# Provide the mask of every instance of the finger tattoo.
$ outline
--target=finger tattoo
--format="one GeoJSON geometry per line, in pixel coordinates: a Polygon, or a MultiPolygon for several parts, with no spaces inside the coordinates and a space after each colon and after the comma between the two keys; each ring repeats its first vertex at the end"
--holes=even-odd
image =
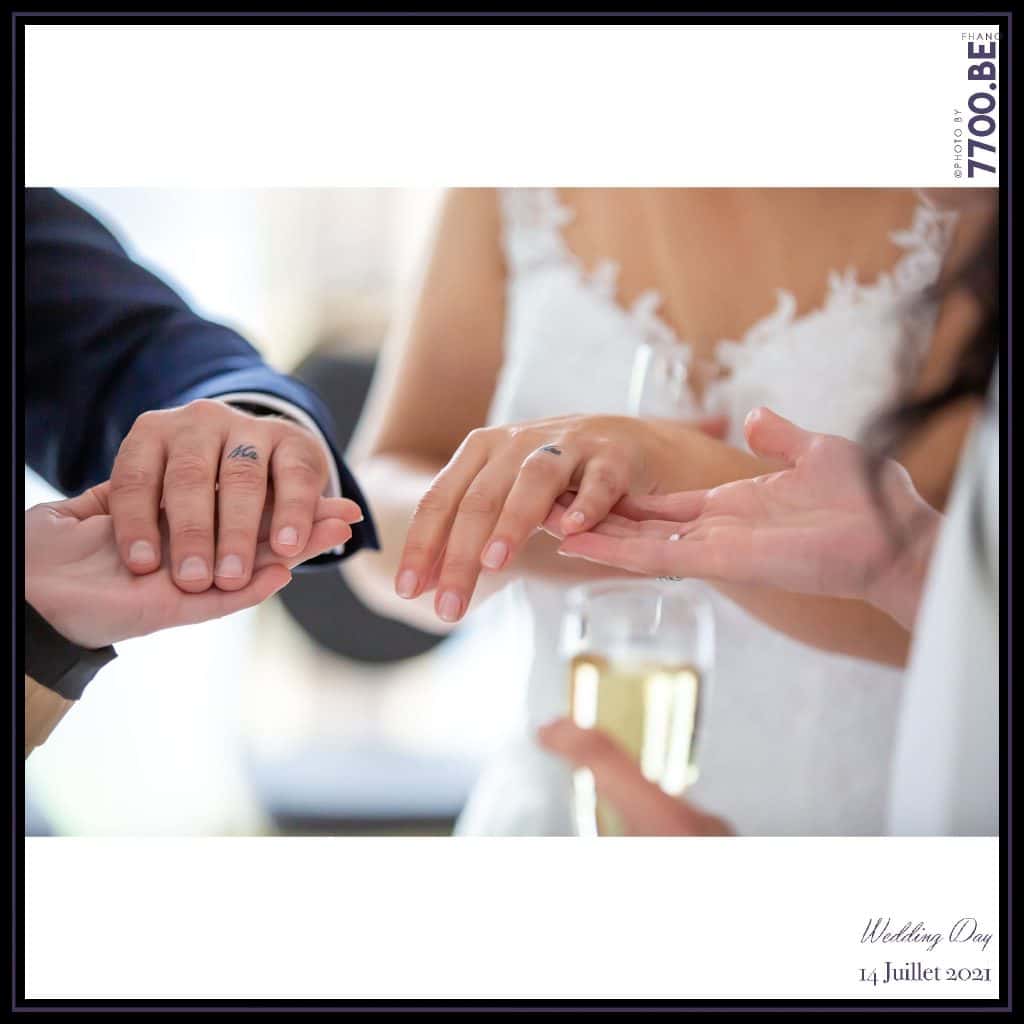
{"type": "Polygon", "coordinates": [[[540,451],[547,452],[556,455],[560,455],[563,453],[561,448],[554,445],[545,445],[540,448],[540,451]]]}
{"type": "Polygon", "coordinates": [[[239,444],[225,457],[229,459],[242,458],[257,461],[259,457],[256,448],[247,444],[239,444]]]}

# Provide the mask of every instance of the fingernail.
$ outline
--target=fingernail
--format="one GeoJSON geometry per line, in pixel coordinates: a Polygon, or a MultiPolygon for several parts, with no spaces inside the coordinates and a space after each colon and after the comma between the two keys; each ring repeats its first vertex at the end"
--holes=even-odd
{"type": "Polygon", "coordinates": [[[483,565],[491,569],[500,569],[507,559],[509,552],[509,546],[506,542],[498,540],[491,542],[485,550],[482,559],[483,565]]]}
{"type": "Polygon", "coordinates": [[[418,577],[415,571],[408,569],[401,572],[396,583],[396,591],[398,595],[404,598],[411,598],[415,594],[418,583],[418,577]]]}
{"type": "Polygon", "coordinates": [[[178,577],[179,579],[188,581],[206,579],[209,574],[207,564],[204,559],[198,556],[189,556],[183,560],[179,568],[178,577]]]}
{"type": "Polygon", "coordinates": [[[140,540],[133,543],[130,548],[128,558],[129,562],[137,564],[148,564],[154,561],[156,556],[153,546],[147,541],[140,540]]]}
{"type": "Polygon", "coordinates": [[[575,526],[581,525],[585,520],[585,514],[579,510],[575,510],[570,512],[564,517],[564,521],[575,526]]]}
{"type": "Polygon", "coordinates": [[[243,577],[244,573],[244,567],[241,559],[238,555],[231,554],[222,558],[217,568],[216,575],[226,579],[235,579],[243,577]]]}
{"type": "Polygon", "coordinates": [[[280,545],[290,547],[295,546],[298,542],[298,532],[294,527],[288,526],[281,529],[277,535],[277,540],[280,545]]]}
{"type": "Polygon", "coordinates": [[[440,598],[438,605],[438,614],[442,621],[452,623],[458,620],[461,612],[462,602],[458,594],[447,590],[440,598]]]}

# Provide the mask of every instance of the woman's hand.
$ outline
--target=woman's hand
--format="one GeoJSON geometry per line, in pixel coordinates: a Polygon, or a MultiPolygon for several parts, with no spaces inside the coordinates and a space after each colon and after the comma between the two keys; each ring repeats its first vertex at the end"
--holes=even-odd
{"type": "Polygon", "coordinates": [[[347,499],[319,498],[304,549],[287,558],[276,553],[269,543],[273,510],[269,502],[259,527],[251,581],[239,589],[224,591],[214,588],[196,594],[179,590],[169,566],[168,545],[164,544],[165,561],[156,571],[140,576],[126,567],[120,554],[111,509],[109,481],[73,499],[38,505],[25,512],[25,599],[61,634],[80,646],[96,649],[117,641],[167,628],[217,618],[260,603],[291,581],[290,568],[346,541],[351,535],[350,523],[363,517],[357,505],[347,499]]]}
{"type": "Polygon", "coordinates": [[[566,759],[576,768],[588,768],[593,774],[598,796],[612,805],[621,816],[630,835],[654,835],[723,836],[733,832],[723,820],[701,810],[691,803],[671,796],[645,778],[636,762],[604,733],[595,729],[581,729],[568,719],[560,719],[538,730],[541,746],[566,759]]]}
{"type": "MultiPolygon", "coordinates": [[[[565,538],[559,553],[650,575],[692,576],[734,583],[764,584],[803,593],[862,599],[877,605],[908,628],[912,625],[931,549],[942,517],[920,497],[904,467],[889,459],[881,467],[878,498],[870,489],[863,450],[853,442],[834,436],[809,433],[764,408],[750,413],[744,426],[750,447],[757,455],[784,460],[788,467],[782,471],[705,490],[655,497],[627,498],[594,530],[565,538]]],[[[544,527],[557,534],[561,519],[554,513],[544,527]]]]}
{"type": "MultiPolygon", "coordinates": [[[[422,497],[413,516],[395,580],[397,595],[410,600],[436,587],[435,611],[444,622],[456,622],[466,612],[481,570],[499,571],[509,565],[525,542],[547,518],[560,494],[573,492],[567,507],[558,512],[562,532],[573,535],[598,524],[621,497],[630,492],[648,493],[657,489],[667,467],[679,461],[680,432],[689,428],[682,424],[614,416],[567,416],[520,425],[491,427],[472,431],[422,497]]],[[[724,422],[718,419],[701,425],[705,433],[721,433],[724,422]]]]}

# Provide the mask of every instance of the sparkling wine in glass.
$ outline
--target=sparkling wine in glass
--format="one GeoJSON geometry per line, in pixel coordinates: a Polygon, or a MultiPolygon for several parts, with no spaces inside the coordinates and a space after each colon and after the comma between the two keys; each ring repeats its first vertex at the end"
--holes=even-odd
{"type": "MultiPolygon", "coordinates": [[[[581,728],[601,730],[638,763],[644,776],[672,795],[678,795],[697,779],[697,755],[714,658],[714,632],[712,612],[701,584],[691,582],[622,581],[583,585],[570,592],[563,627],[563,652],[568,664],[571,718],[581,728]]],[[[592,771],[577,769],[573,781],[574,814],[577,834],[589,836],[624,834],[620,811],[598,797],[592,771]]]]}

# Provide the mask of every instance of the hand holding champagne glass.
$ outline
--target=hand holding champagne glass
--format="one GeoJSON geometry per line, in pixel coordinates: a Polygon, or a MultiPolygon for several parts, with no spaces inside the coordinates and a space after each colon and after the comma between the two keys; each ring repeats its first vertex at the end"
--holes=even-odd
{"type": "MultiPolygon", "coordinates": [[[[677,796],[697,778],[697,750],[714,658],[713,620],[710,605],[702,595],[700,584],[629,581],[589,584],[571,591],[563,627],[563,651],[568,663],[571,718],[578,728],[600,730],[638,764],[643,776],[670,796],[677,796]]],[[[574,812],[579,835],[620,835],[626,832],[622,811],[598,796],[593,771],[582,766],[574,774],[574,812]]]]}

